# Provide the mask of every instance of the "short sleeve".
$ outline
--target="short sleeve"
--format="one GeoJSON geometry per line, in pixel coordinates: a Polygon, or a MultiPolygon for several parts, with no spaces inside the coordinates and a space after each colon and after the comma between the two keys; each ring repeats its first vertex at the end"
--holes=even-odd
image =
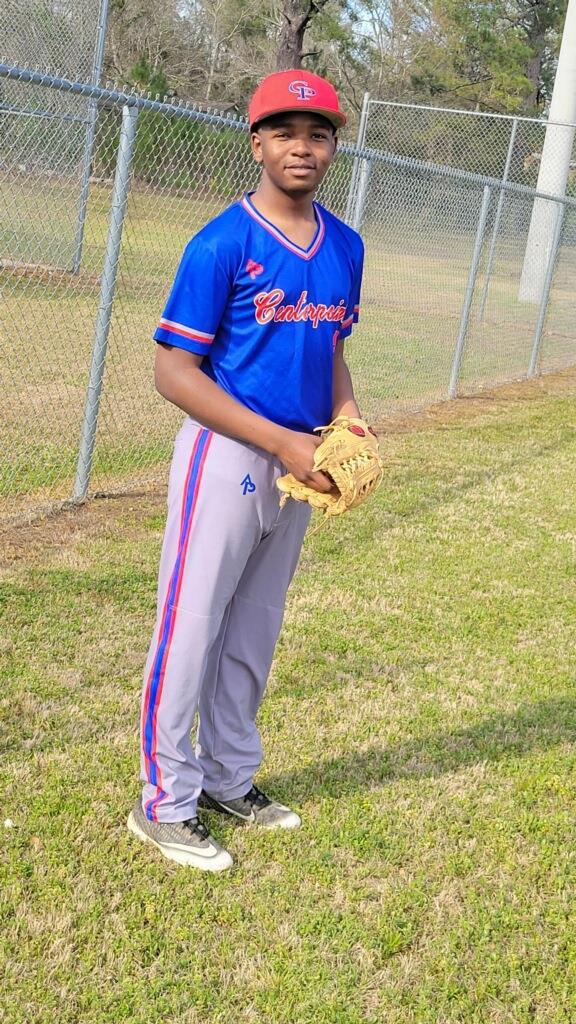
{"type": "Polygon", "coordinates": [[[156,341],[166,343],[202,355],[208,354],[216,333],[232,288],[232,278],[225,266],[221,264],[212,248],[198,235],[189,242],[181,259],[167,303],[153,336],[156,341]]]}
{"type": "Polygon", "coordinates": [[[348,300],[346,311],[346,317],[342,322],[339,334],[339,340],[343,340],[351,334],[353,325],[357,323],[359,319],[361,287],[362,283],[364,252],[363,244],[361,244],[355,266],[351,291],[348,300]]]}

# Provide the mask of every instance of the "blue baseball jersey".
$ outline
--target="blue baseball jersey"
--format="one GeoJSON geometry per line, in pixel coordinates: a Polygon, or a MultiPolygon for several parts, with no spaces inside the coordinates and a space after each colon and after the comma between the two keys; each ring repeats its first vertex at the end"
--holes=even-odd
{"type": "Polygon", "coordinates": [[[227,392],[250,409],[283,426],[306,432],[331,420],[333,360],[337,340],[347,338],[358,319],[363,260],[363,244],[359,235],[319,204],[314,204],[317,228],[310,246],[305,250],[294,243],[256,209],[249,193],[202,228],[186,247],[163,314],[154,335],[155,340],[204,356],[201,368],[227,392]]]}

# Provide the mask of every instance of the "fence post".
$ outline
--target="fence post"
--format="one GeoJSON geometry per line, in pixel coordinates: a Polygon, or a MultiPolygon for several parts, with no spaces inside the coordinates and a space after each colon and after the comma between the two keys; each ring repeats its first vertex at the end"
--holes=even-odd
{"type": "MultiPolygon", "coordinates": [[[[356,156],[353,163],[351,176],[347,200],[346,210],[344,219],[347,224],[352,225],[356,203],[356,191],[357,183],[360,167],[360,158],[356,156]]],[[[367,127],[370,98],[370,94],[365,91],[362,105],[356,145],[356,149],[362,149],[364,145],[367,127]]]]}
{"type": "MultiPolygon", "coordinates": [[[[484,285],[479,305],[478,316],[479,321],[483,319],[492,272],[496,246],[498,237],[505,195],[505,190],[501,188],[493,228],[491,241],[486,270],[484,285]]],[[[504,169],[502,179],[503,185],[508,182],[510,168],[514,149],[515,141],[518,125],[518,119],[516,116],[513,120],[509,145],[504,169]]]]}
{"type": "MultiPolygon", "coordinates": [[[[82,169],[79,200],[78,205],[78,215],[72,264],[72,271],[75,275],[79,271],[81,263],[90,179],[92,158],[98,113],[98,106],[96,101],[90,99],[88,104],[89,112],[82,161],[82,169]]],[[[105,46],[109,0],[101,0],[100,4],[97,39],[94,54],[91,81],[96,86],[100,85],[105,46]]]]}
{"type": "Polygon", "coordinates": [[[87,391],[73,499],[79,501],[84,500],[88,490],[91,472],[108,338],[115,290],[123,226],[130,181],[130,171],[136,133],[138,108],[125,105],[122,110],[122,123],[112,197],[105,257],[101,280],[99,305],[96,320],[89,380],[87,391]]]}
{"type": "Polygon", "coordinates": [[[473,298],[476,280],[478,272],[492,192],[490,186],[484,186],[483,196],[477,228],[475,242],[462,310],[458,335],[455,349],[449,387],[449,398],[455,398],[457,394],[458,382],[473,298]]]}
{"type": "Polygon", "coordinates": [[[351,221],[351,225],[357,232],[361,231],[372,166],[370,159],[362,159],[360,163],[360,168],[357,180],[357,190],[356,201],[353,208],[353,215],[351,221]]]}
{"type": "Polygon", "coordinates": [[[550,255],[544,283],[537,324],[535,330],[527,377],[532,379],[536,374],[539,360],[543,330],[548,306],[551,287],[559,248],[566,209],[565,204],[558,204],[557,216],[550,255]]]}

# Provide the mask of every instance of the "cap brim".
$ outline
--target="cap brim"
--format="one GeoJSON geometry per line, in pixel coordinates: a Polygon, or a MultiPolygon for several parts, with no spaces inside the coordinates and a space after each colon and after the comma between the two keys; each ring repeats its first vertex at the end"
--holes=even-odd
{"type": "Polygon", "coordinates": [[[291,105],[268,111],[257,118],[251,123],[250,128],[262,121],[281,113],[315,113],[320,115],[330,121],[335,128],[343,127],[346,123],[347,119],[346,115],[342,112],[338,112],[328,109],[308,106],[296,107],[291,105]]]}

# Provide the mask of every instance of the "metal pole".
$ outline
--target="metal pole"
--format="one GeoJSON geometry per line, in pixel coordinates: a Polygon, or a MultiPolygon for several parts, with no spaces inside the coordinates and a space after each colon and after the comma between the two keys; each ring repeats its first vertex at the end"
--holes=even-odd
{"type": "Polygon", "coordinates": [[[362,227],[372,165],[370,159],[362,159],[360,163],[360,168],[358,176],[358,186],[356,200],[354,205],[351,225],[356,231],[360,232],[362,227]]]}
{"type": "Polygon", "coordinates": [[[536,326],[528,372],[528,379],[536,375],[540,352],[543,329],[548,308],[550,292],[561,238],[566,208],[563,204],[558,204],[557,216],[552,246],[545,279],[537,324],[536,326]]]}
{"type": "Polygon", "coordinates": [[[483,196],[477,228],[474,248],[468,278],[461,316],[458,336],[455,349],[449,387],[449,398],[455,398],[457,394],[458,381],[473,298],[475,285],[480,262],[481,255],[492,192],[490,186],[484,186],[483,196]]]}
{"type": "MultiPolygon", "coordinates": [[[[345,222],[351,224],[353,218],[355,203],[357,181],[360,161],[358,157],[355,157],[353,164],[345,214],[345,222]]],[[[356,149],[362,149],[364,146],[367,127],[370,97],[369,92],[365,92],[362,105],[358,133],[356,144],[356,149]]]]}
{"type": "MultiPolygon", "coordinates": [[[[478,319],[483,320],[492,271],[505,196],[505,191],[501,188],[496,212],[486,270],[484,285],[479,306],[478,319]]],[[[513,122],[508,150],[502,180],[503,185],[507,183],[514,149],[515,141],[518,125],[518,118],[514,118],[513,122]]]]}
{"type": "MultiPolygon", "coordinates": [[[[82,171],[78,210],[78,216],[72,264],[72,272],[76,274],[80,268],[82,255],[85,221],[86,217],[92,159],[98,113],[98,106],[95,100],[89,100],[88,119],[82,161],[82,171]]],[[[91,79],[92,84],[98,86],[100,82],[104,56],[109,0],[101,0],[96,44],[95,48],[91,79]]]]}
{"type": "Polygon", "coordinates": [[[124,106],[122,110],[122,123],[111,205],[105,259],[102,273],[99,304],[96,321],[90,371],[73,498],[78,501],[85,500],[88,489],[91,472],[108,338],[115,290],[123,226],[130,181],[130,171],[135,139],[138,114],[137,108],[124,106]]]}
{"type": "MultiPolygon", "coordinates": [[[[241,120],[219,113],[207,113],[185,106],[147,98],[133,93],[95,86],[91,84],[74,81],[47,73],[32,70],[16,65],[7,64],[0,60],[0,79],[4,78],[21,83],[36,85],[66,93],[83,96],[114,105],[125,105],[143,110],[150,110],[176,117],[212,125],[231,127],[245,133],[249,130],[246,120],[241,120]]],[[[355,152],[355,148],[342,145],[341,152],[355,152]]],[[[532,195],[534,190],[526,189],[532,195]]],[[[474,180],[480,176],[471,176],[474,180]]]]}

